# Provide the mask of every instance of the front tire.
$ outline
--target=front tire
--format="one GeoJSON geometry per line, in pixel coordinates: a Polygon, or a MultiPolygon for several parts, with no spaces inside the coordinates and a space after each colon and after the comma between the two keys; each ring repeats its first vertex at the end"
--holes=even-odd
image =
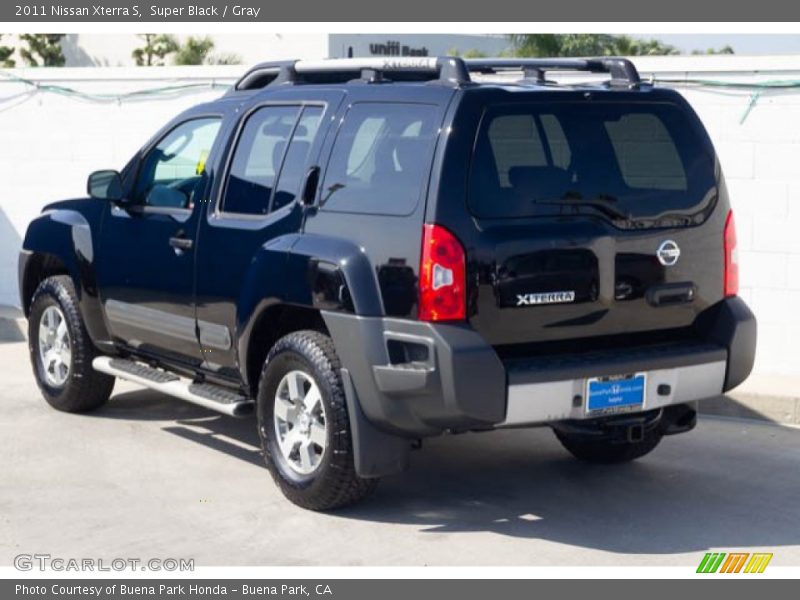
{"type": "Polygon", "coordinates": [[[37,383],[46,401],[55,409],[66,412],[83,412],[95,409],[105,404],[113,390],[115,378],[94,370],[91,363],[98,354],[86,330],[79,311],[77,298],[72,281],[68,276],[54,276],[43,280],[34,293],[29,314],[28,335],[30,357],[37,383]]]}
{"type": "Polygon", "coordinates": [[[273,478],[288,499],[300,507],[317,511],[330,510],[355,503],[371,494],[379,480],[361,478],[355,472],[352,437],[340,370],[340,363],[330,338],[316,331],[298,331],[281,338],[269,352],[261,375],[257,403],[258,426],[266,464],[273,478]]]}
{"type": "Polygon", "coordinates": [[[655,449],[663,437],[663,433],[658,428],[644,431],[644,436],[640,441],[632,442],[603,438],[595,438],[584,435],[568,433],[554,429],[554,433],[563,446],[574,456],[580,460],[591,463],[604,464],[615,464],[629,462],[645,456],[655,449]]]}

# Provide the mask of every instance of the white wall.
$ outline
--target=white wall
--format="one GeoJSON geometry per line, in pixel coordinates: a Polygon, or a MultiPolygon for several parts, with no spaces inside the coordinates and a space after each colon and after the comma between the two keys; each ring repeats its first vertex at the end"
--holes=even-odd
{"type": "MultiPolygon", "coordinates": [[[[758,315],[760,329],[757,372],[800,375],[800,272],[800,89],[762,95],[743,124],[740,120],[750,102],[750,92],[731,90],[680,87],[706,125],[719,152],[736,213],[742,275],[742,295],[758,315]]],[[[27,223],[45,202],[83,193],[87,173],[102,167],[119,168],[156,128],[185,107],[219,95],[221,91],[205,91],[166,99],[100,104],[43,94],[6,102],[2,99],[24,90],[19,85],[4,83],[0,77],[0,305],[16,301],[16,252],[27,223]]],[[[657,57],[636,59],[642,74],[659,78],[698,78],[751,81],[800,79],[800,57],[657,57]]],[[[18,74],[61,83],[86,91],[117,92],[214,77],[217,82],[230,82],[243,71],[242,67],[165,68],[159,69],[44,69],[23,71],[18,74]]]]}

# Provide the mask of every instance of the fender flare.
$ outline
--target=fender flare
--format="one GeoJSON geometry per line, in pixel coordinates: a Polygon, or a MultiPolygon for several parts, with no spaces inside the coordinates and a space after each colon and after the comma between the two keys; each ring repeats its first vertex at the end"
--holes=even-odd
{"type": "Polygon", "coordinates": [[[67,273],[72,279],[78,298],[80,311],[90,336],[95,343],[109,340],[110,336],[104,321],[94,270],[94,260],[95,252],[92,228],[86,217],[76,210],[56,208],[44,212],[30,223],[23,243],[19,266],[19,287],[22,307],[27,313],[26,292],[29,288],[28,279],[31,275],[32,259],[37,256],[50,256],[56,258],[65,266],[67,273]]]}

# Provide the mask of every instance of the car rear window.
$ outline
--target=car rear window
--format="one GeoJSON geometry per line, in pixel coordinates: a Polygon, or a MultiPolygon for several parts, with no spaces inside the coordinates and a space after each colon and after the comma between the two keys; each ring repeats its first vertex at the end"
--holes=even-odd
{"type": "Polygon", "coordinates": [[[634,217],[651,217],[666,213],[690,212],[705,200],[715,184],[714,158],[706,140],[682,109],[671,103],[560,102],[493,106],[486,110],[479,129],[470,171],[469,201],[472,212],[480,217],[495,218],[526,217],[565,211],[558,203],[567,199],[571,211],[579,202],[602,202],[634,217]]]}

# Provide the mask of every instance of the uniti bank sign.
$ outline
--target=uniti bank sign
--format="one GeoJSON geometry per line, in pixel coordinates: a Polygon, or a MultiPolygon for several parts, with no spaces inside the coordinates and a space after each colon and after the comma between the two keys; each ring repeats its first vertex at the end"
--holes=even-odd
{"type": "Polygon", "coordinates": [[[428,56],[429,52],[428,48],[424,46],[418,47],[407,45],[395,40],[389,40],[385,42],[375,43],[369,43],[369,51],[371,55],[378,56],[428,56]]]}

